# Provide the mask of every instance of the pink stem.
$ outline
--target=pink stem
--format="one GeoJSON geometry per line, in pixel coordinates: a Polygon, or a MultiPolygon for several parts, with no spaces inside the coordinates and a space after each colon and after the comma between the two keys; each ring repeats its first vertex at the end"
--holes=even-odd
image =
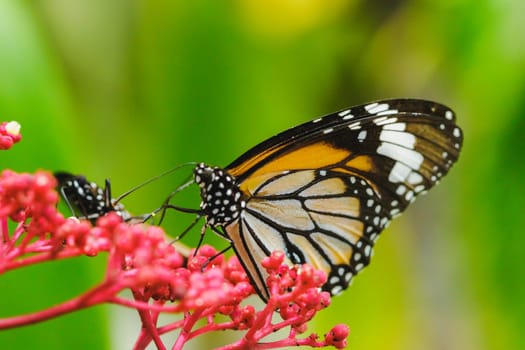
{"type": "Polygon", "coordinates": [[[273,342],[263,343],[259,343],[257,349],[274,349],[278,348],[296,346],[294,347],[300,346],[319,347],[323,347],[327,345],[323,342],[319,342],[308,337],[302,339],[288,338],[273,342]]]}
{"type": "MultiPolygon", "coordinates": [[[[158,350],[164,350],[166,349],[160,338],[156,325],[149,310],[143,310],[137,309],[142,323],[142,330],[141,334],[144,334],[144,336],[141,335],[140,339],[143,341],[138,342],[134,348],[134,349],[139,350],[145,349],[152,338],[158,350]]],[[[141,295],[137,291],[133,291],[133,295],[135,300],[140,300],[141,295]]]]}
{"type": "Polygon", "coordinates": [[[178,320],[178,321],[171,323],[162,327],[160,327],[158,328],[159,334],[164,334],[170,332],[174,330],[182,327],[184,323],[184,320],[178,320]]]}
{"type": "MultiPolygon", "coordinates": [[[[9,252],[11,252],[14,248],[17,241],[22,234],[26,232],[25,229],[25,224],[23,223],[19,223],[11,236],[9,236],[8,227],[8,221],[5,217],[4,219],[4,223],[5,225],[3,234],[4,236],[3,247],[4,252],[9,252]]],[[[7,254],[5,253],[4,254],[7,256],[7,254]]]]}
{"type": "Polygon", "coordinates": [[[233,329],[232,327],[236,324],[232,321],[228,322],[227,322],[216,324],[214,323],[208,324],[192,332],[188,338],[188,340],[196,337],[211,331],[217,331],[233,329]]]}
{"type": "Polygon", "coordinates": [[[0,231],[2,239],[2,242],[0,242],[2,245],[10,239],[9,235],[8,224],[7,218],[3,217],[0,220],[0,231]]]}
{"type": "Polygon", "coordinates": [[[257,331],[263,329],[268,326],[271,322],[272,315],[275,308],[274,299],[270,298],[270,299],[264,309],[259,312],[253,324],[243,338],[249,343],[256,343],[258,339],[256,337],[257,331]]]}
{"type": "Polygon", "coordinates": [[[192,314],[186,312],[184,318],[184,323],[180,333],[175,343],[172,348],[172,350],[181,350],[186,342],[190,339],[189,335],[190,335],[191,330],[195,324],[200,318],[202,314],[202,311],[196,311],[192,314]]]}
{"type": "Polygon", "coordinates": [[[108,298],[108,302],[140,310],[148,310],[157,312],[176,313],[181,311],[182,309],[180,305],[172,306],[156,305],[141,301],[133,300],[126,299],[117,297],[113,297],[109,299],[108,298]]]}
{"type": "Polygon", "coordinates": [[[25,232],[26,234],[26,225],[24,221],[20,222],[19,222],[13,234],[10,239],[13,243],[17,241],[25,232]]]}

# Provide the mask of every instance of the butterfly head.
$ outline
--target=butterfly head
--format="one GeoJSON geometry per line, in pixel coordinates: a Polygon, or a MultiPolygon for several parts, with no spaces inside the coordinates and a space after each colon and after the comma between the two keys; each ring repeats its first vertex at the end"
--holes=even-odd
{"type": "Polygon", "coordinates": [[[200,187],[201,197],[200,209],[204,212],[208,224],[212,226],[220,226],[229,224],[237,219],[242,209],[245,207],[246,203],[236,182],[235,178],[222,169],[217,167],[212,167],[201,163],[196,166],[194,173],[194,179],[196,184],[200,187]]]}

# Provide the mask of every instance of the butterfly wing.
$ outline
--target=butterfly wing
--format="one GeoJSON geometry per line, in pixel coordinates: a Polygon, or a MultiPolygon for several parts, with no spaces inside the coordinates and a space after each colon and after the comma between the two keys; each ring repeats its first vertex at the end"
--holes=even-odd
{"type": "Polygon", "coordinates": [[[251,277],[260,295],[266,300],[269,294],[265,282],[266,274],[259,264],[261,259],[278,249],[286,252],[290,263],[308,263],[327,272],[328,281],[324,288],[334,294],[346,288],[354,275],[368,264],[375,239],[391,218],[401,213],[414,198],[435,185],[457,159],[462,143],[462,131],[456,126],[454,113],[445,106],[429,101],[406,99],[395,99],[358,106],[317,119],[286,131],[254,147],[225,169],[236,178],[242,192],[247,198],[246,206],[238,220],[224,227],[238,256],[251,277]]]}

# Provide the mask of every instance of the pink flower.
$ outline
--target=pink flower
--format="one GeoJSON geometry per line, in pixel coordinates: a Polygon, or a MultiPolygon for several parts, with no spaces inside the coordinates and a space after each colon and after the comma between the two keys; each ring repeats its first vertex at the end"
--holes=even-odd
{"type": "Polygon", "coordinates": [[[39,236],[50,232],[54,232],[64,221],[63,216],[55,210],[56,205],[58,201],[58,195],[54,189],[56,186],[56,181],[50,173],[43,171],[38,171],[34,174],[30,174],[26,173],[18,174],[8,170],[4,170],[0,175],[0,217],[8,217],[17,222],[22,223],[29,221],[27,232],[31,236],[39,236]]]}
{"type": "Polygon", "coordinates": [[[0,150],[6,150],[12,147],[13,144],[19,142],[21,139],[20,129],[21,127],[19,123],[15,121],[5,122],[0,123],[0,150]]]}
{"type": "Polygon", "coordinates": [[[348,326],[341,324],[334,327],[330,331],[326,336],[325,334],[326,343],[327,345],[331,345],[339,349],[345,348],[347,344],[346,345],[348,334],[349,336],[349,330],[348,326]]]}

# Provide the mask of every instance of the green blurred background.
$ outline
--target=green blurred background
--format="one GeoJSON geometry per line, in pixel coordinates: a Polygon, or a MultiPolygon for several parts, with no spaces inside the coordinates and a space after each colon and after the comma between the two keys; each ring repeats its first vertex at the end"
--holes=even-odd
{"type": "MultiPolygon", "coordinates": [[[[360,1],[326,0],[138,1],[0,0],[0,120],[17,120],[22,124],[24,141],[1,155],[0,167],[29,172],[38,168],[79,172],[100,183],[111,177],[114,194],[119,194],[146,179],[185,161],[201,161],[224,166],[257,142],[291,126],[345,107],[387,97],[418,97],[437,100],[454,108],[465,134],[465,144],[460,160],[442,184],[414,205],[383,234],[370,267],[316,319],[315,328],[320,334],[342,321],[350,325],[349,349],[525,349],[525,247],[524,220],[525,138],[525,4],[523,0],[360,1]]],[[[0,332],[1,349],[129,349],[138,332],[137,315],[114,307],[98,307],[32,326],[0,332]]],[[[102,259],[81,259],[36,267],[0,277],[0,316],[39,309],[57,303],[95,284],[101,277],[102,259]]],[[[137,214],[154,208],[189,172],[166,178],[126,198],[127,208],[137,214]]],[[[167,231],[176,234],[188,218],[176,216],[167,222],[167,231]]],[[[219,340],[211,338],[187,348],[206,349],[219,340]]],[[[191,191],[179,200],[194,206],[199,200],[191,191]]],[[[226,243],[208,234],[207,241],[222,248],[226,243]]],[[[197,232],[185,242],[193,245],[197,232]]]]}

